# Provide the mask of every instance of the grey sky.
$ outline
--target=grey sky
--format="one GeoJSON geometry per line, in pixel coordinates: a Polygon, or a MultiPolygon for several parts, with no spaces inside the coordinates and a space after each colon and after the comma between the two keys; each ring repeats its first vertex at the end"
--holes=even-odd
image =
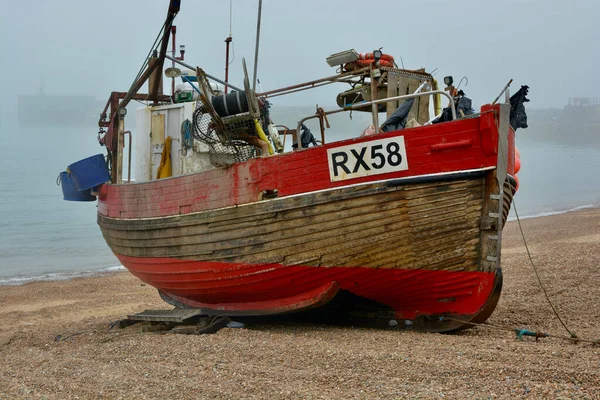
{"type": "MultiPolygon", "coordinates": [[[[514,78],[513,92],[523,83],[531,86],[532,107],[562,107],[570,96],[600,96],[600,84],[597,77],[600,58],[598,51],[600,4],[597,0],[439,1],[434,0],[373,2],[350,0],[264,0],[259,66],[259,77],[265,90],[326,76],[335,72],[324,61],[329,54],[351,48],[364,53],[383,46],[383,51],[403,60],[406,68],[439,68],[438,79],[451,73],[456,81],[467,75],[469,83],[465,90],[476,106],[491,101],[510,78],[514,78]],[[376,9],[366,9],[371,3],[376,9]]],[[[0,47],[3,53],[1,68],[3,100],[2,109],[10,111],[16,94],[37,92],[43,80],[47,94],[90,94],[105,100],[111,90],[126,91],[140,66],[165,17],[168,0],[86,0],[16,1],[0,0],[0,47]]],[[[186,61],[202,66],[207,72],[222,78],[224,74],[224,40],[229,34],[229,1],[183,0],[181,11],[177,19],[178,43],[187,45],[186,61]]],[[[254,51],[257,0],[233,0],[234,58],[230,81],[240,84],[241,80],[241,57],[245,56],[251,69],[254,51]]],[[[346,88],[338,86],[280,98],[276,104],[334,104],[336,94],[346,88]]]]}

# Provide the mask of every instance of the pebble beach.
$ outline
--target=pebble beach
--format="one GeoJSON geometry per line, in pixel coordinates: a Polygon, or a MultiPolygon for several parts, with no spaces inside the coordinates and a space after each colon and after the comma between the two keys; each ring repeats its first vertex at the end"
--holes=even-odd
{"type": "MultiPolygon", "coordinates": [[[[209,335],[159,334],[145,330],[142,323],[119,329],[109,329],[114,322],[146,309],[168,308],[156,291],[125,271],[65,281],[34,282],[19,286],[0,286],[0,399],[394,399],[399,398],[504,399],[525,398],[600,399],[600,344],[551,337],[518,339],[512,329],[525,329],[568,338],[568,333],[554,315],[535,276],[516,221],[510,221],[504,229],[502,260],[504,287],[498,307],[488,321],[493,326],[480,326],[454,334],[431,334],[402,330],[287,322],[250,324],[241,329],[226,328],[209,335]]],[[[600,338],[600,208],[590,208],[563,214],[522,220],[522,225],[532,257],[545,289],[568,328],[580,338],[593,341],[600,338]]]]}

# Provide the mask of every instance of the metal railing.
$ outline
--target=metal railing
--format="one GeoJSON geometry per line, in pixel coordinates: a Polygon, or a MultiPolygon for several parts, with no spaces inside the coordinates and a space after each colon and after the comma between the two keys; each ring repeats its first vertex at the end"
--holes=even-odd
{"type": "MultiPolygon", "coordinates": [[[[329,115],[347,111],[351,111],[354,110],[375,104],[385,103],[387,102],[426,96],[432,96],[438,94],[446,96],[449,100],[453,120],[457,119],[455,105],[452,97],[446,92],[442,90],[435,90],[433,91],[423,92],[391,97],[355,104],[336,110],[326,111],[321,114],[317,114],[306,117],[299,121],[296,130],[296,143],[298,143],[298,149],[301,149],[301,126],[308,120],[322,117],[322,115],[329,115]]],[[[378,132],[380,127],[375,127],[378,132]]]]}

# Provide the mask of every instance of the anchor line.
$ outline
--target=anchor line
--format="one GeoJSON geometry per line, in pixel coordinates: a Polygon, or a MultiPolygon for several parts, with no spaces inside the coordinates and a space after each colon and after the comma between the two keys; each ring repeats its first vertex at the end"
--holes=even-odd
{"type": "Polygon", "coordinates": [[[528,256],[531,265],[534,271],[539,284],[544,294],[547,301],[556,317],[562,325],[567,332],[571,335],[571,338],[577,338],[577,335],[570,330],[562,319],[558,313],[547,292],[542,282],[540,277],[536,266],[533,260],[528,246],[517,210],[516,205],[513,198],[513,206],[518,223],[519,228],[528,256]]]}

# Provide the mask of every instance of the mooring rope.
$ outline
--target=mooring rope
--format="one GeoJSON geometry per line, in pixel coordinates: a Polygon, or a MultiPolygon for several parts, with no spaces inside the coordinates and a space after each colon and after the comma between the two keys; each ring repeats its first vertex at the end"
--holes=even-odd
{"type": "Polygon", "coordinates": [[[542,282],[540,277],[536,266],[533,260],[529,249],[527,243],[521,223],[517,210],[516,205],[513,198],[513,207],[517,220],[519,228],[528,256],[531,266],[532,266],[539,284],[544,294],[547,301],[550,306],[556,317],[560,322],[564,328],[571,336],[571,338],[577,338],[577,335],[570,330],[560,316],[557,311],[549,297],[549,296],[542,282]]]}
{"type": "Polygon", "coordinates": [[[497,325],[487,322],[481,323],[477,323],[450,317],[440,317],[440,321],[445,320],[454,321],[473,326],[478,326],[511,332],[515,333],[518,339],[522,340],[524,336],[528,336],[535,337],[537,339],[546,337],[570,341],[575,343],[580,342],[584,342],[596,345],[600,345],[600,340],[584,339],[577,337],[572,337],[550,334],[549,333],[532,331],[527,329],[515,328],[508,327],[497,325]]]}
{"type": "Polygon", "coordinates": [[[157,48],[161,41],[161,37],[166,26],[166,21],[164,22],[162,26],[144,61],[141,66],[136,77],[132,83],[130,87],[130,91],[132,89],[144,71],[145,67],[148,65],[148,61],[153,51],[157,48]]]}
{"type": "MultiPolygon", "coordinates": [[[[551,300],[542,282],[535,264],[533,261],[522,227],[519,215],[517,210],[516,203],[513,196],[512,202],[512,206],[515,212],[519,228],[528,257],[531,265],[534,271],[539,284],[544,294],[547,301],[556,317],[560,322],[564,328],[570,335],[572,340],[578,336],[572,332],[567,326],[558,313],[551,300]]],[[[508,153],[504,148],[502,141],[499,141],[501,151],[508,153]]]]}

